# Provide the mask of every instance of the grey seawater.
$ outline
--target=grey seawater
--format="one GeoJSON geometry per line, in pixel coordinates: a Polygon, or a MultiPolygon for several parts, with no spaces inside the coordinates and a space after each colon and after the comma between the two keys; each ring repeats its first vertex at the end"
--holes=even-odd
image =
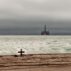
{"type": "Polygon", "coordinates": [[[63,36],[65,35],[61,36],[45,36],[47,35],[43,36],[39,35],[40,36],[36,35],[38,36],[34,35],[24,35],[26,36],[22,35],[1,35],[0,38],[0,55],[11,55],[18,54],[18,52],[20,49],[24,49],[22,50],[25,51],[25,54],[40,54],[44,53],[42,54],[51,53],[71,53],[71,36],[63,36]]]}

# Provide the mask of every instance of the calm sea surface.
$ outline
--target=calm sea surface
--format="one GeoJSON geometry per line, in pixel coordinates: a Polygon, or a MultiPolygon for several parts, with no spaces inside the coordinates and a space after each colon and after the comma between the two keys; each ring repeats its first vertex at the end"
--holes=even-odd
{"type": "Polygon", "coordinates": [[[30,35],[26,36],[27,35],[23,36],[19,35],[15,36],[17,35],[11,36],[12,35],[8,36],[7,35],[5,36],[6,35],[2,36],[1,34],[0,39],[0,55],[9,55],[18,54],[18,52],[20,49],[24,49],[22,50],[25,51],[25,54],[38,54],[45,53],[43,54],[48,53],[71,53],[71,36],[30,36],[32,35],[28,36],[30,35]]]}

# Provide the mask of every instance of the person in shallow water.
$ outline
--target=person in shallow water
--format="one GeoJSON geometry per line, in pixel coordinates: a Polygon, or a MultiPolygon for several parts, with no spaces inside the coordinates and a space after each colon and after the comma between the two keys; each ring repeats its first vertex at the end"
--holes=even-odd
{"type": "Polygon", "coordinates": [[[25,53],[25,50],[24,52],[21,48],[20,51],[17,52],[20,53],[20,56],[23,56],[23,53],[25,53]]]}

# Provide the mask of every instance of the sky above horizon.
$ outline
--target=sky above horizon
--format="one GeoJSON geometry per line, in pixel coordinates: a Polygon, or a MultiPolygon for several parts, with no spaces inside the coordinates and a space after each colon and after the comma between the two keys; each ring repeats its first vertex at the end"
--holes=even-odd
{"type": "Polygon", "coordinates": [[[68,28],[69,27],[70,29],[71,25],[71,0],[0,0],[0,28],[21,28],[28,27],[26,28],[33,27],[40,27],[46,24],[48,24],[46,25],[50,28],[51,27],[58,27],[63,28],[61,27],[65,28],[63,27],[67,28],[66,27],[68,28]]]}

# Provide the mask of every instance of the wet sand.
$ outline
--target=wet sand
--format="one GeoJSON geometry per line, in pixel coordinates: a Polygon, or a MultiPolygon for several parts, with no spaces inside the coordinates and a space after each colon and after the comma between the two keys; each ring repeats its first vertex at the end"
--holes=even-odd
{"type": "Polygon", "coordinates": [[[17,55],[13,55],[9,56],[10,55],[6,56],[0,56],[0,71],[71,71],[71,54],[33,54],[35,55],[31,54],[32,55],[28,54],[30,55],[25,55],[21,56],[17,55]]]}
{"type": "Polygon", "coordinates": [[[5,70],[7,69],[3,70],[5,69],[0,70],[1,71],[71,71],[71,66],[61,66],[63,67],[59,66],[60,67],[54,66],[42,66],[44,67],[40,66],[41,67],[37,66],[39,67],[33,67],[29,68],[31,67],[23,68],[11,69],[9,69],[5,70]]]}

